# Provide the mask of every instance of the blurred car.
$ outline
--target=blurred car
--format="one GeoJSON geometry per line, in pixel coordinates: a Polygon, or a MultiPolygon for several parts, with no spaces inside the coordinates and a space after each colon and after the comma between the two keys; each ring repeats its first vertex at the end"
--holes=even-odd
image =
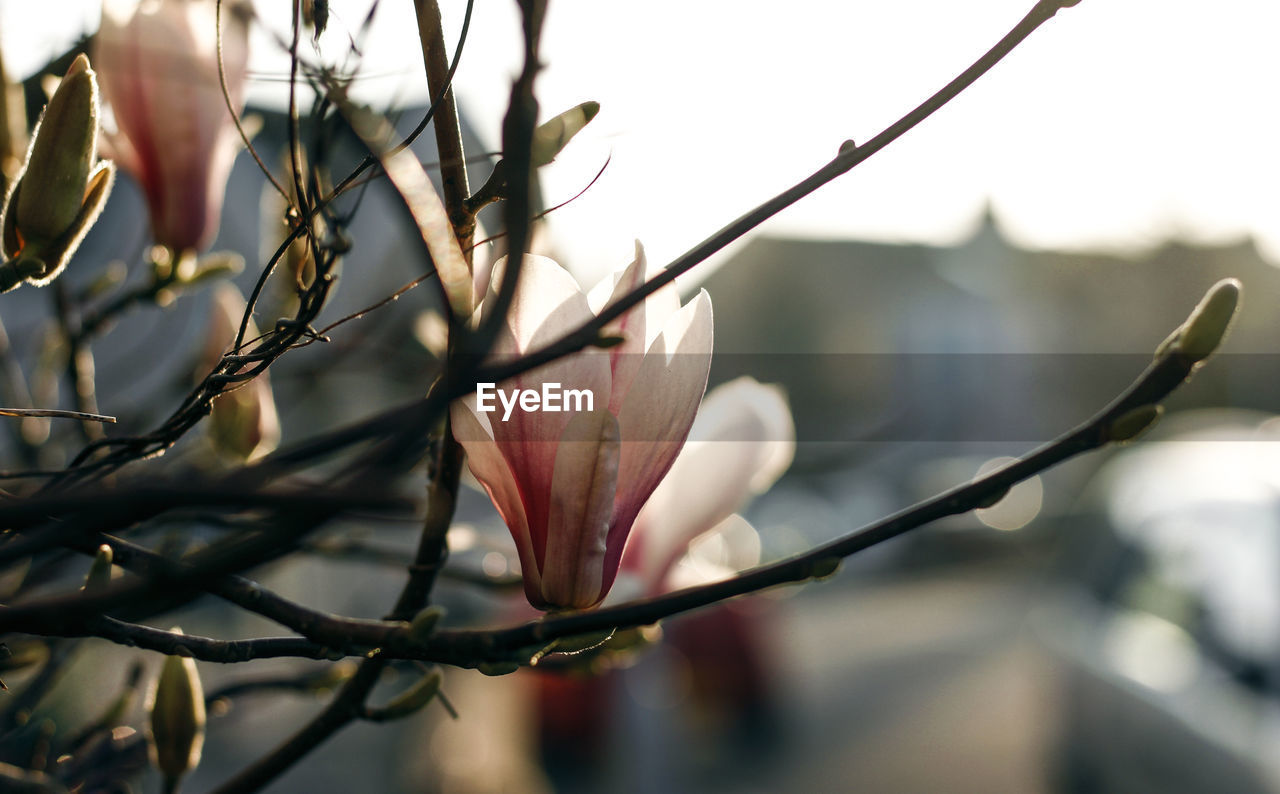
{"type": "Polygon", "coordinates": [[[1064,668],[1062,722],[1053,765],[1053,788],[1065,792],[1280,792],[1280,419],[1236,411],[1197,412],[1172,419],[1160,434],[1116,455],[1099,471],[1066,541],[1070,585],[1040,616],[1036,626],[1064,668]]]}

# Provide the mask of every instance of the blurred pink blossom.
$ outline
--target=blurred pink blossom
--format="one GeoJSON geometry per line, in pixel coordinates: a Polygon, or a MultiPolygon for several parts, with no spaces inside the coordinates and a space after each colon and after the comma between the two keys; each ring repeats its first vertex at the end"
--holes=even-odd
{"type": "MultiPolygon", "coordinates": [[[[785,395],[779,387],[762,384],[750,377],[741,377],[712,389],[704,398],[685,445],[669,471],[638,515],[622,561],[622,571],[646,596],[660,594],[669,585],[673,570],[696,538],[719,532],[728,544],[745,529],[754,536],[746,520],[735,514],[752,496],[768,489],[792,463],[795,450],[795,428],[785,395]]],[[[732,574],[734,566],[714,573],[732,574]]]]}
{"type": "MultiPolygon", "coordinates": [[[[155,242],[177,251],[206,249],[217,232],[227,179],[240,142],[219,82],[214,0],[104,0],[94,59],[103,95],[112,109],[118,131],[103,142],[111,157],[138,181],[147,198],[155,242]]],[[[227,1],[222,10],[222,53],[228,92],[237,114],[243,109],[248,53],[248,14],[242,3],[227,1]]]]}

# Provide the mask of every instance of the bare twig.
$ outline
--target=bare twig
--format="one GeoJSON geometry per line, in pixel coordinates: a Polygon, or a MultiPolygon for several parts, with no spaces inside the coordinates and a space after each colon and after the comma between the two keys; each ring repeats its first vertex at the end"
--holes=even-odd
{"type": "Polygon", "coordinates": [[[0,416],[17,417],[37,417],[66,418],[103,423],[113,423],[117,421],[115,417],[98,414],[67,410],[55,409],[13,408],[0,408],[0,416]]]}
{"type": "Polygon", "coordinates": [[[12,630],[40,636],[81,637],[97,637],[128,647],[137,647],[170,655],[189,656],[206,661],[225,663],[245,662],[254,659],[285,657],[320,659],[329,658],[333,652],[326,648],[301,638],[285,637],[242,640],[223,640],[156,629],[103,616],[97,616],[82,620],[52,620],[46,619],[18,622],[12,630]]]}
{"type": "Polygon", "coordinates": [[[459,244],[469,263],[471,243],[475,228],[475,216],[468,210],[466,201],[469,195],[468,181],[465,166],[466,160],[452,85],[453,74],[457,64],[450,65],[446,56],[441,15],[437,0],[413,0],[422,51],[431,96],[439,98],[436,102],[435,135],[442,177],[442,197],[459,244]]]}

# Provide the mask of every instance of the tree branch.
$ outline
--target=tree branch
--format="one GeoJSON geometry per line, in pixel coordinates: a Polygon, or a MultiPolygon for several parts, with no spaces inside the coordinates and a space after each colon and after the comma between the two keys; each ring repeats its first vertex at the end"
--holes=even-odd
{"type": "MultiPolygon", "coordinates": [[[[407,623],[377,622],[381,651],[363,666],[384,665],[390,659],[414,659],[470,667],[503,662],[530,663],[538,652],[557,639],[607,630],[643,626],[682,612],[779,585],[824,578],[835,572],[841,559],[936,520],[995,503],[1016,484],[1070,458],[1114,442],[1127,441],[1156,419],[1159,404],[1197,370],[1224,334],[1234,310],[1236,286],[1226,282],[1215,287],[1188,320],[1162,345],[1153,362],[1131,385],[1092,418],[1052,442],[991,473],[802,554],[749,570],[724,581],[684,589],[653,598],[588,612],[550,617],[506,629],[437,631],[428,638],[414,637],[407,623]]],[[[245,640],[233,650],[203,644],[198,652],[230,657],[237,661],[269,655],[295,655],[320,659],[326,649],[304,640],[245,640]]],[[[55,617],[21,614],[14,625],[46,632],[59,625],[55,617]]],[[[113,625],[111,635],[136,639],[113,625]]],[[[153,635],[147,635],[148,641],[162,641],[153,635]]]]}

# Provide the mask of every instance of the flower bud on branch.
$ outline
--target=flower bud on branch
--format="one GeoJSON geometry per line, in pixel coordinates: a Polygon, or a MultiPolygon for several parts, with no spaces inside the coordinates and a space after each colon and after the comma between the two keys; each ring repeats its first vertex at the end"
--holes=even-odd
{"type": "Polygon", "coordinates": [[[75,59],[50,100],[35,131],[24,170],[15,181],[4,208],[2,225],[4,262],[0,269],[0,292],[11,290],[24,281],[39,286],[49,283],[60,274],[104,206],[111,189],[115,169],[110,162],[97,162],[98,92],[95,76],[84,54],[75,59]]]}
{"type": "Polygon", "coordinates": [[[201,756],[205,730],[206,712],[202,686],[193,658],[171,655],[166,656],[154,689],[149,700],[150,726],[148,737],[152,761],[165,777],[165,791],[176,791],[181,777],[198,765],[201,756]]]}

